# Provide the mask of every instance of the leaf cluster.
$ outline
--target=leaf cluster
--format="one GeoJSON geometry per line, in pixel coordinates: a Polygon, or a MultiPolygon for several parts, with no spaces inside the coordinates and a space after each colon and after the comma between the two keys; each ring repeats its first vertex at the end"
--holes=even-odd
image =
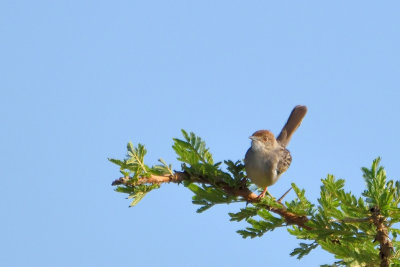
{"type": "MultiPolygon", "coordinates": [[[[184,130],[182,130],[183,139],[174,138],[174,143],[172,147],[177,155],[177,159],[182,162],[182,170],[187,174],[187,178],[183,184],[194,193],[193,199],[193,203],[201,206],[197,211],[202,212],[217,204],[225,204],[238,201],[238,197],[231,195],[224,190],[224,186],[232,188],[247,187],[248,183],[244,172],[244,164],[240,161],[234,162],[230,160],[224,161],[225,165],[225,169],[221,169],[222,162],[214,163],[212,155],[203,140],[192,132],[188,133],[184,130]]],[[[115,191],[129,194],[129,198],[133,199],[131,206],[135,205],[149,192],[154,189],[159,188],[159,184],[138,184],[139,178],[148,177],[152,175],[173,175],[172,166],[167,164],[164,160],[160,159],[160,164],[153,166],[145,165],[144,158],[147,152],[143,145],[139,144],[135,147],[130,141],[127,146],[127,155],[124,160],[112,159],[108,159],[113,163],[120,167],[120,172],[130,181],[117,187],[115,191]]]]}
{"type": "Polygon", "coordinates": [[[182,130],[183,139],[174,138],[173,148],[177,155],[177,159],[182,162],[182,170],[189,174],[190,177],[194,177],[197,179],[204,180],[205,182],[214,184],[214,185],[226,183],[230,186],[242,186],[245,182],[244,165],[239,161],[234,162],[230,160],[224,161],[226,165],[226,171],[221,168],[222,161],[214,163],[212,155],[203,140],[192,132],[188,133],[184,130],[182,130]]]}
{"type": "Polygon", "coordinates": [[[131,207],[136,205],[146,194],[152,190],[161,187],[157,184],[136,184],[140,177],[149,177],[153,174],[159,175],[168,174],[173,174],[172,166],[167,164],[163,159],[159,159],[160,164],[150,167],[144,163],[144,158],[147,152],[146,148],[141,144],[139,144],[135,147],[130,141],[127,146],[127,154],[125,159],[123,160],[114,159],[110,158],[109,161],[119,166],[120,167],[120,171],[124,177],[129,178],[128,183],[118,186],[115,191],[128,194],[128,199],[132,200],[130,204],[131,207]]]}
{"type": "MultiPolygon", "coordinates": [[[[292,187],[296,194],[296,198],[285,203],[287,210],[300,215],[307,216],[309,221],[305,224],[311,229],[301,228],[295,225],[287,225],[288,232],[300,239],[310,241],[310,243],[302,243],[290,254],[300,259],[318,246],[335,255],[339,260],[335,265],[354,266],[362,266],[379,265],[380,260],[379,253],[379,244],[375,241],[377,232],[371,218],[371,208],[379,209],[382,215],[386,217],[386,225],[392,235],[396,252],[400,244],[395,240],[400,232],[393,224],[399,222],[399,182],[387,181],[383,167],[379,167],[379,158],[373,161],[372,168],[362,168],[363,174],[367,187],[360,198],[344,190],[345,180],[337,179],[332,175],[328,175],[322,182],[318,205],[312,204],[305,196],[305,189],[301,190],[293,182],[292,187]]],[[[242,209],[237,213],[230,213],[231,221],[240,221],[244,220],[250,225],[244,229],[237,232],[245,238],[259,237],[268,232],[285,225],[285,221],[280,217],[273,216],[262,204],[266,204],[273,208],[278,204],[268,196],[263,203],[242,209]]],[[[398,257],[396,253],[392,259],[393,263],[398,263],[398,257]]]]}
{"type": "MultiPolygon", "coordinates": [[[[322,248],[334,254],[336,258],[340,259],[339,263],[350,266],[369,266],[379,265],[380,261],[379,250],[379,244],[376,240],[377,232],[376,228],[372,220],[372,211],[378,209],[385,218],[385,225],[395,238],[399,230],[392,225],[400,219],[398,206],[399,200],[399,182],[394,183],[393,180],[387,181],[385,172],[383,167],[379,166],[380,158],[373,161],[371,168],[362,168],[363,176],[366,183],[366,189],[359,198],[353,194],[344,190],[345,181],[342,179],[337,179],[332,175],[328,175],[322,182],[320,197],[318,200],[319,205],[309,213],[310,221],[306,224],[313,229],[308,231],[295,227],[287,231],[301,239],[311,240],[318,243],[322,248]]],[[[392,262],[398,262],[397,257],[393,256],[392,262]]],[[[304,250],[309,251],[301,246],[298,251],[304,250]]],[[[396,251],[399,246],[395,243],[396,251]]]]}
{"type": "Polygon", "coordinates": [[[265,202],[274,202],[271,197],[266,197],[269,199],[264,202],[263,201],[263,205],[258,205],[250,206],[243,208],[237,213],[229,213],[230,218],[231,216],[231,221],[240,221],[244,220],[251,225],[245,229],[236,231],[244,238],[248,237],[252,238],[259,237],[269,231],[273,231],[275,228],[283,226],[285,222],[284,218],[275,216],[269,211],[265,207],[265,202]]]}

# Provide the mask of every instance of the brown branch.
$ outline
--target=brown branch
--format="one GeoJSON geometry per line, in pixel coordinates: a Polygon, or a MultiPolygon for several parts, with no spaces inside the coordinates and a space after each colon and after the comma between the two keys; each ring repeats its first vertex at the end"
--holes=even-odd
{"type": "MultiPolygon", "coordinates": [[[[153,175],[149,177],[142,177],[138,179],[134,184],[129,177],[122,177],[114,181],[113,181],[112,185],[122,185],[132,186],[144,184],[157,184],[173,182],[174,183],[179,183],[185,180],[189,180],[193,182],[201,183],[206,184],[212,184],[208,181],[197,177],[190,177],[187,173],[181,172],[176,172],[172,175],[164,175],[166,176],[153,175]]],[[[266,204],[265,208],[272,212],[276,213],[283,217],[288,224],[294,224],[311,231],[311,227],[304,225],[309,219],[305,216],[296,214],[287,210],[284,206],[280,208],[268,206],[266,204]]],[[[250,203],[256,203],[261,202],[257,195],[248,189],[247,187],[235,188],[231,186],[224,182],[217,182],[217,186],[223,189],[229,195],[242,197],[246,201],[250,203]]]]}
{"type": "Polygon", "coordinates": [[[330,222],[334,222],[349,223],[359,223],[372,222],[372,219],[368,217],[366,218],[348,218],[338,219],[330,220],[330,222]]]}
{"type": "Polygon", "coordinates": [[[375,207],[376,208],[371,208],[371,218],[376,228],[377,232],[375,239],[380,243],[380,252],[379,254],[381,259],[381,263],[380,266],[383,267],[389,267],[390,265],[390,259],[394,251],[393,244],[392,244],[388,234],[388,230],[386,225],[384,224],[387,222],[385,217],[384,216],[380,214],[380,212],[379,208],[375,207]]]}

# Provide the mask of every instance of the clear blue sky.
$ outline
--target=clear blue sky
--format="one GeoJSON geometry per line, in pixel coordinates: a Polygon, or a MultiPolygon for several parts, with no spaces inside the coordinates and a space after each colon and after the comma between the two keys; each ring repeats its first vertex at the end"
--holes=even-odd
{"type": "Polygon", "coordinates": [[[202,214],[195,214],[196,207],[191,204],[191,193],[182,186],[168,185],[150,193],[136,208],[129,208],[125,195],[114,192],[109,183],[120,176],[118,168],[107,161],[108,157],[123,158],[127,141],[144,143],[148,149],[147,164],[154,164],[160,156],[180,169],[171,147],[173,137],[179,137],[181,128],[195,132],[206,140],[216,160],[242,159],[250,143],[248,136],[257,129],[269,129],[278,134],[294,105],[303,104],[310,108],[307,116],[289,146],[294,159],[291,168],[270,190],[273,195],[281,195],[294,181],[314,201],[318,198],[320,179],[330,173],[347,180],[347,188],[358,195],[363,189],[360,167],[369,166],[375,157],[381,156],[390,178],[400,178],[398,134],[399,130],[400,22],[398,1],[336,1],[331,3],[318,1],[121,1],[18,1],[1,0],[0,7],[0,113],[1,176],[0,265],[9,266],[315,266],[335,261],[332,256],[318,249],[300,261],[288,255],[299,243],[282,228],[257,239],[245,240],[234,232],[245,225],[229,222],[228,212],[238,211],[243,204],[217,207],[202,214]]]}

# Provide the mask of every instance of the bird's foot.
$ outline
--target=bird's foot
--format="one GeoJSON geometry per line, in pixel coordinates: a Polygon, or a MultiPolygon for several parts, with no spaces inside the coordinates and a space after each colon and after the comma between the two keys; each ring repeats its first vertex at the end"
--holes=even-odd
{"type": "Polygon", "coordinates": [[[267,189],[267,187],[265,187],[265,188],[261,194],[259,195],[258,195],[257,199],[260,200],[265,197],[266,194],[268,194],[271,198],[272,196],[267,189]]]}

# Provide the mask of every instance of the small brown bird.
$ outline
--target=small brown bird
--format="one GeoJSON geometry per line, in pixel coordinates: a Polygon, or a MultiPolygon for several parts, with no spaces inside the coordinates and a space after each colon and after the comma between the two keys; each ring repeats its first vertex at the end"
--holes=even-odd
{"type": "Polygon", "coordinates": [[[264,188],[263,192],[259,195],[259,198],[263,198],[267,192],[267,188],[275,183],[279,179],[280,175],[288,169],[291,163],[292,159],[290,152],[286,148],[293,134],[300,125],[307,111],[307,107],[298,105],[294,108],[289,117],[287,122],[276,140],[274,136],[269,130],[260,130],[255,132],[250,138],[252,140],[251,145],[246,154],[244,159],[246,172],[251,181],[261,188],[264,188]]]}

